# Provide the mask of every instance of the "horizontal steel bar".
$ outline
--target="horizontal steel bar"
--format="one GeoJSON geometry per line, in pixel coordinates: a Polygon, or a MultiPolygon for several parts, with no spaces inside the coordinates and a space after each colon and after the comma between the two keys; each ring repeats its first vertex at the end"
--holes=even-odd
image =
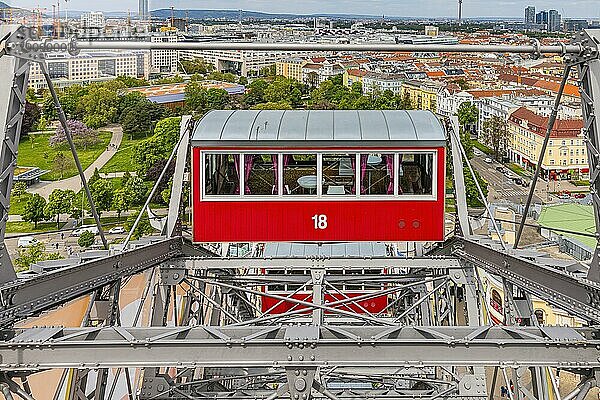
{"type": "Polygon", "coordinates": [[[140,272],[157,265],[174,257],[180,256],[182,252],[182,239],[179,237],[165,240],[115,255],[73,266],[60,269],[28,280],[11,282],[0,286],[0,325],[5,326],[43,311],[63,304],[73,299],[91,292],[117,280],[140,272]]]}
{"type": "Polygon", "coordinates": [[[75,41],[76,50],[215,50],[242,50],[265,51],[291,51],[308,52],[312,51],[363,52],[445,52],[478,53],[514,53],[537,54],[538,52],[546,54],[578,54],[582,51],[580,45],[550,46],[523,45],[483,45],[405,44],[368,43],[362,44],[316,43],[272,43],[250,42],[202,42],[194,41],[181,42],[107,41],[83,41],[75,41]]]}
{"type": "Polygon", "coordinates": [[[0,332],[1,337],[6,338],[0,344],[0,370],[34,370],[54,368],[163,367],[169,366],[190,367],[389,367],[416,366],[494,366],[507,367],[530,366],[549,366],[567,368],[585,368],[600,367],[600,340],[592,339],[598,333],[591,328],[547,327],[491,327],[484,329],[480,327],[414,326],[381,327],[339,326],[331,331],[325,326],[281,326],[274,332],[271,326],[262,331],[257,327],[199,327],[104,328],[35,328],[0,332]]]}
{"type": "Polygon", "coordinates": [[[471,240],[459,239],[454,242],[455,249],[453,253],[462,259],[482,268],[488,272],[501,276],[525,291],[538,297],[553,305],[561,308],[576,316],[592,322],[600,322],[600,284],[573,275],[555,268],[544,266],[517,256],[500,252],[490,247],[471,240]]]}
{"type": "Polygon", "coordinates": [[[403,268],[444,269],[461,269],[460,261],[454,257],[450,258],[404,258],[382,257],[363,258],[357,257],[288,258],[216,258],[188,257],[184,259],[186,268],[200,270],[250,268],[272,270],[341,269],[345,270],[360,269],[380,269],[403,268]]]}

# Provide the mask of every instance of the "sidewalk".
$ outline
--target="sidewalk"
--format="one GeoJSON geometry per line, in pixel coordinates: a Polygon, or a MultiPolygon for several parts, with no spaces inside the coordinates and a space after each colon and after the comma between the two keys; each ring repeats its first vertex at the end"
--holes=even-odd
{"type": "MultiPolygon", "coordinates": [[[[87,180],[92,176],[95,169],[100,170],[114,155],[120,146],[123,136],[123,131],[121,126],[113,125],[105,129],[112,132],[112,136],[109,147],[83,172],[87,180]]],[[[47,181],[41,182],[33,186],[29,191],[40,195],[46,199],[48,199],[53,190],[57,189],[78,191],[83,187],[78,173],[76,176],[62,180],[49,182],[47,181]]]]}

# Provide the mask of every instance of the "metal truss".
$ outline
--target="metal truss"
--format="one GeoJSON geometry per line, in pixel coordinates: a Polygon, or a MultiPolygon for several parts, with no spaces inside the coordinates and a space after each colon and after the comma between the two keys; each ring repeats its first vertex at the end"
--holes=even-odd
{"type": "MultiPolygon", "coordinates": [[[[152,399],[261,399],[360,398],[364,399],[449,398],[482,400],[488,397],[485,367],[493,367],[492,393],[501,375],[506,386],[513,379],[516,387],[509,393],[512,400],[528,399],[547,400],[556,387],[545,380],[557,368],[582,374],[581,385],[564,399],[583,398],[596,383],[600,361],[600,333],[594,326],[581,328],[536,326],[523,327],[509,326],[483,326],[484,302],[478,267],[504,279],[507,322],[532,315],[530,295],[534,295],[593,324],[600,322],[600,272],[597,251],[587,280],[568,273],[517,250],[500,251],[493,243],[471,236],[465,212],[460,219],[463,237],[453,238],[432,253],[445,255],[416,258],[316,258],[308,259],[222,258],[207,250],[186,244],[176,232],[181,193],[174,189],[165,232],[168,238],[76,266],[68,266],[27,280],[15,280],[2,249],[0,253],[0,319],[0,391],[8,399],[14,393],[30,399],[26,375],[52,368],[74,369],[70,385],[70,399],[112,398],[124,375],[129,398],[152,399]],[[87,294],[110,305],[99,326],[92,327],[87,318],[81,328],[47,327],[15,329],[13,324],[87,294]],[[136,313],[136,324],[144,307],[149,308],[150,327],[122,327],[117,306],[122,279],[154,267],[136,313]],[[369,302],[385,297],[385,308],[370,311],[369,302]],[[527,386],[520,367],[529,367],[531,384],[527,386]],[[516,294],[526,299],[524,312],[517,303],[516,294]],[[130,368],[144,368],[133,378],[130,368]],[[267,299],[273,304],[267,309],[261,303],[267,299]]],[[[38,40],[28,30],[12,26],[4,37],[0,72],[11,78],[6,87],[7,104],[0,97],[0,119],[6,138],[0,146],[0,231],[2,237],[9,196],[29,63],[43,61],[46,52],[92,49],[202,49],[286,51],[394,51],[505,52],[532,54],[551,53],[566,56],[570,64],[579,66],[596,222],[600,230],[599,130],[596,117],[600,70],[597,43],[598,31],[587,31],[568,45],[542,46],[537,41],[527,46],[460,45],[348,44],[84,42],[71,40],[63,49],[38,40]]],[[[183,182],[191,122],[186,118],[177,152],[177,182],[183,182]]],[[[58,388],[67,384],[64,373],[58,388]]]]}
{"type": "Polygon", "coordinates": [[[5,339],[0,345],[0,369],[14,371],[56,368],[181,367],[225,368],[229,367],[258,368],[383,367],[441,366],[497,366],[501,367],[544,366],[567,368],[600,368],[600,339],[594,339],[596,331],[590,328],[485,326],[481,327],[447,326],[422,326],[362,327],[329,325],[321,326],[277,326],[261,327],[222,327],[202,326],[131,328],[117,326],[101,328],[38,328],[1,332],[5,339]]]}

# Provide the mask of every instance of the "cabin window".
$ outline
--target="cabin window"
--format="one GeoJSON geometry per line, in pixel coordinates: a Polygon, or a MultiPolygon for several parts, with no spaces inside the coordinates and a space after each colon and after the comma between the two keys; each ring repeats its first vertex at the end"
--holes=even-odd
{"type": "Polygon", "coordinates": [[[322,179],[323,185],[322,194],[335,196],[356,194],[355,182],[356,176],[356,154],[322,154],[322,179]]]}
{"type": "Polygon", "coordinates": [[[395,184],[394,173],[394,154],[370,153],[372,154],[360,154],[358,163],[359,169],[357,178],[359,183],[361,195],[394,195],[394,188],[395,184]]]}
{"type": "Polygon", "coordinates": [[[432,153],[400,153],[398,159],[398,180],[399,184],[398,191],[398,195],[431,195],[433,192],[434,158],[432,153]]]}
{"type": "Polygon", "coordinates": [[[240,195],[240,154],[207,154],[205,157],[204,179],[205,191],[206,196],[217,195],[240,195]]]}
{"type": "Polygon", "coordinates": [[[278,172],[279,154],[244,154],[244,184],[245,188],[244,195],[249,196],[269,196],[278,194],[278,186],[279,176],[278,172]]]}
{"type": "Polygon", "coordinates": [[[295,196],[316,196],[318,187],[317,172],[317,154],[283,154],[282,166],[283,170],[283,194],[295,196]]]}

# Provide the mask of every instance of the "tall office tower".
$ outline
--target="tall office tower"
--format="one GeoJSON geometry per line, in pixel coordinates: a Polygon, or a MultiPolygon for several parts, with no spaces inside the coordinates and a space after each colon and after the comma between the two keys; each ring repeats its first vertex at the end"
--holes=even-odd
{"type": "Polygon", "coordinates": [[[526,25],[530,25],[535,23],[535,12],[536,10],[534,6],[529,6],[525,8],[525,15],[524,22],[526,25]]]}
{"type": "Polygon", "coordinates": [[[551,32],[556,32],[561,30],[561,15],[559,14],[557,10],[549,10],[548,13],[548,31],[551,32]]]}
{"type": "Polygon", "coordinates": [[[548,24],[548,12],[546,11],[540,11],[540,12],[536,14],[536,18],[535,23],[538,24],[548,24]]]}
{"type": "Polygon", "coordinates": [[[149,10],[149,0],[139,0],[138,6],[139,4],[138,12],[140,20],[141,19],[147,19],[150,17],[149,10]]]}

